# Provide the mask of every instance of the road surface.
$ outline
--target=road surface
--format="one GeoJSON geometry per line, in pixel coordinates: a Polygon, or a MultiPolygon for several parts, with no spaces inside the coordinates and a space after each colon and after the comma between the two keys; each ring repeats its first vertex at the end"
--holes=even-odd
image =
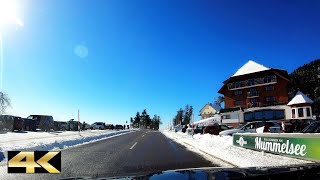
{"type": "Polygon", "coordinates": [[[145,130],[141,131],[137,131],[108,139],[103,140],[79,146],[63,150],[62,151],[62,174],[7,174],[7,171],[3,172],[4,167],[0,168],[0,173],[4,179],[57,179],[69,177],[109,177],[118,176],[141,175],[159,171],[175,169],[202,167],[211,167],[215,165],[196,154],[187,150],[182,146],[167,138],[161,133],[157,131],[152,131],[145,130]]]}

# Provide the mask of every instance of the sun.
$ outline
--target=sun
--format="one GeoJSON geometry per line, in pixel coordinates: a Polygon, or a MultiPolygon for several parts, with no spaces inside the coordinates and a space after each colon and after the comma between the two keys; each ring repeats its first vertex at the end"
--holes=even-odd
{"type": "Polygon", "coordinates": [[[0,0],[0,28],[1,28],[6,25],[11,24],[16,24],[20,26],[24,26],[23,25],[22,21],[18,18],[19,13],[18,10],[19,9],[17,4],[15,0],[0,0]]]}

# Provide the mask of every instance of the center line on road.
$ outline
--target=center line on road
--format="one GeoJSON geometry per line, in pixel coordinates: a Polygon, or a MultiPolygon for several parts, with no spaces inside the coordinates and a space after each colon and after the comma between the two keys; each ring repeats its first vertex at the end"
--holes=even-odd
{"type": "Polygon", "coordinates": [[[133,149],[134,147],[137,143],[136,141],[129,149],[133,149]]]}

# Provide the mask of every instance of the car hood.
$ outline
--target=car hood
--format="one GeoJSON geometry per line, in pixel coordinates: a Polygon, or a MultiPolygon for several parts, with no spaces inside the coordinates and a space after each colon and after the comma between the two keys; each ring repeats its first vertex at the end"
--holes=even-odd
{"type": "MultiPolygon", "coordinates": [[[[113,177],[108,177],[103,179],[143,179],[156,180],[179,179],[198,179],[202,180],[213,179],[283,179],[312,179],[320,177],[320,163],[314,163],[310,164],[304,164],[293,166],[269,167],[240,168],[196,168],[176,170],[172,170],[153,173],[146,175],[131,176],[113,177]]],[[[70,178],[64,178],[67,179],[95,179],[97,178],[81,177],[74,177],[70,178]]]]}

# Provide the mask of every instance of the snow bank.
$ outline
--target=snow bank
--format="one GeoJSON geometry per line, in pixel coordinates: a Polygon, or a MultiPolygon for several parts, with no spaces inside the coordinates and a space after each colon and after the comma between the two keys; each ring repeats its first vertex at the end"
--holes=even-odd
{"type": "Polygon", "coordinates": [[[4,134],[0,134],[0,165],[6,163],[6,158],[7,156],[5,152],[13,150],[41,150],[45,151],[50,150],[59,150],[87,143],[109,138],[130,133],[135,131],[133,130],[114,131],[108,130],[88,130],[80,132],[80,136],[78,131],[53,132],[27,132],[15,133],[9,132],[4,134]]]}
{"type": "Polygon", "coordinates": [[[234,146],[233,145],[232,136],[224,136],[222,137],[214,135],[206,134],[203,135],[199,134],[192,136],[188,134],[180,132],[176,133],[172,131],[166,130],[161,132],[169,138],[183,145],[189,149],[204,156],[204,157],[221,166],[247,167],[259,167],[289,165],[311,163],[313,162],[278,155],[251,150],[234,146]]]}

